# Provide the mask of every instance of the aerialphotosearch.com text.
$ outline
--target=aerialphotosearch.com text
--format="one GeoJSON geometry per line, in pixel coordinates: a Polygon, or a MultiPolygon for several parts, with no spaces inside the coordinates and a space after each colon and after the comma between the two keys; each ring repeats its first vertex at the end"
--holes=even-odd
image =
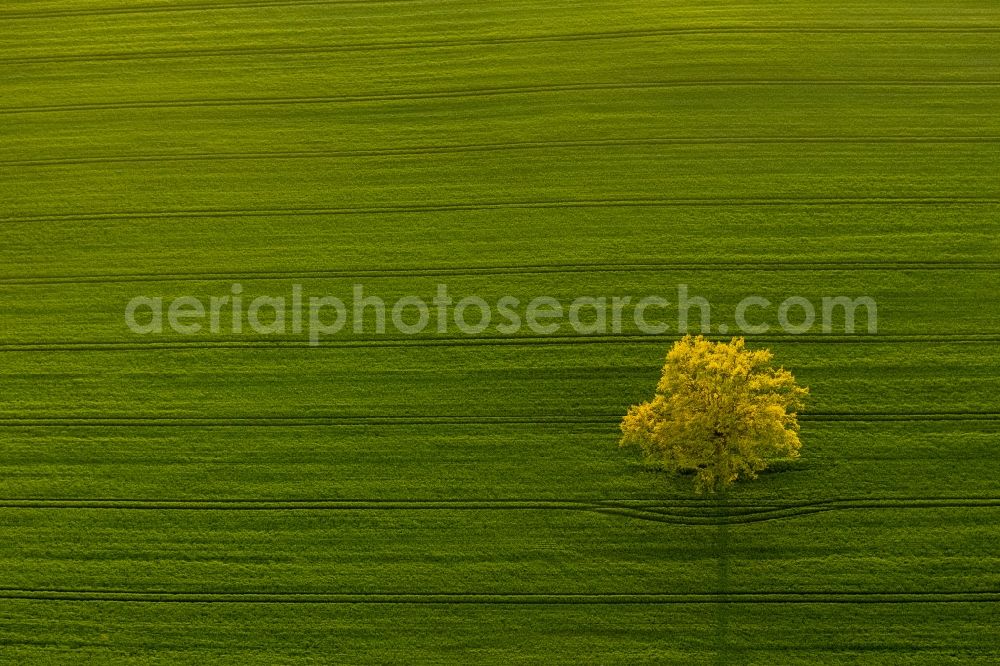
{"type": "Polygon", "coordinates": [[[694,333],[712,334],[821,333],[853,334],[863,321],[863,333],[877,333],[877,303],[869,296],[831,296],[814,299],[794,295],[778,301],[751,294],[732,307],[724,323],[712,325],[713,307],[707,298],[692,294],[687,284],[679,284],[669,298],[661,295],[629,296],[581,296],[567,301],[544,295],[526,299],[508,295],[489,300],[476,295],[454,296],[446,284],[438,284],[434,297],[404,296],[395,300],[385,299],[361,284],[354,284],[349,297],[304,294],[301,284],[293,284],[287,294],[279,296],[261,295],[250,298],[238,282],[225,294],[204,297],[184,296],[168,299],[161,296],[139,295],[127,302],[124,322],[133,333],[141,335],[163,334],[167,328],[179,335],[239,335],[244,334],[305,336],[313,347],[333,336],[350,334],[455,335],[479,336],[484,334],[591,335],[694,333]]]}

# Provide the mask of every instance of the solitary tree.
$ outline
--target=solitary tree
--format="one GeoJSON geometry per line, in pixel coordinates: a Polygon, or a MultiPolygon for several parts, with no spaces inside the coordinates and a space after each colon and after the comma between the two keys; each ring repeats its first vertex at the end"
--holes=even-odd
{"type": "Polygon", "coordinates": [[[789,370],[771,367],[772,353],[767,350],[746,350],[744,338],[735,338],[729,343],[715,343],[700,336],[692,338],[689,334],[670,349],[653,400],[630,408],[621,425],[621,446],[638,446],[648,459],[674,472],[695,472],[695,488],[701,492],[722,490],[741,477],[754,478],[776,457],[798,457],[800,446],[796,411],[803,408],[808,389],[798,386],[789,370]]]}

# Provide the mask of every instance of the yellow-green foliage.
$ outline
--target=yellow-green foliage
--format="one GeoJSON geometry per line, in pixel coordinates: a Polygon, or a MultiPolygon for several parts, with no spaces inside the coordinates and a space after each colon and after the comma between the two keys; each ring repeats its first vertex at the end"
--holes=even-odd
{"type": "Polygon", "coordinates": [[[621,423],[621,446],[638,445],[648,458],[673,471],[695,470],[695,488],[712,492],[725,488],[741,477],[755,478],[774,457],[797,457],[801,446],[796,411],[801,409],[809,389],[798,386],[789,370],[770,366],[773,356],[769,350],[748,350],[743,338],[735,338],[729,343],[715,343],[702,337],[688,336],[674,344],[668,354],[655,396],[651,401],[631,407],[621,423]]]}

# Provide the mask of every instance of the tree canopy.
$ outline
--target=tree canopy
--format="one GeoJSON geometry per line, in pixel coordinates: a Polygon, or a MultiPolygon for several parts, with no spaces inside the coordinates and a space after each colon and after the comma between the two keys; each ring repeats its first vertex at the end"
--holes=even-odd
{"type": "Polygon", "coordinates": [[[754,478],[776,458],[798,458],[800,446],[797,412],[803,408],[808,389],[798,386],[791,371],[771,366],[773,355],[769,350],[748,350],[744,338],[734,338],[728,344],[688,335],[670,348],[653,400],[630,408],[621,425],[621,446],[638,446],[649,460],[675,472],[694,472],[696,490],[713,492],[722,490],[740,478],[754,478]]]}

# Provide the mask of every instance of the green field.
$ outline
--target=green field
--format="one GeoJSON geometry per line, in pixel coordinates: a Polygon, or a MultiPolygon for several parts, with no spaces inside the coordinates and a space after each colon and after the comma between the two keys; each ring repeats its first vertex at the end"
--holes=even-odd
{"type": "Polygon", "coordinates": [[[931,664],[1000,662],[1000,18],[992,0],[682,1],[258,0],[4,0],[0,19],[0,663],[426,663],[931,664]],[[621,334],[462,332],[453,323],[412,336],[348,328],[312,347],[305,332],[134,335],[122,315],[132,297],[224,296],[238,282],[249,300],[302,286],[306,293],[348,298],[355,283],[384,299],[433,298],[438,284],[483,299],[674,294],[679,283],[712,302],[712,323],[734,330],[733,307],[744,297],[870,296],[878,302],[878,332],[748,335],[750,347],[766,347],[812,391],[802,422],[803,455],[719,496],[693,495],[690,480],[657,473],[617,446],[620,416],[652,393],[674,333],[642,335],[627,305],[621,334]]]}

